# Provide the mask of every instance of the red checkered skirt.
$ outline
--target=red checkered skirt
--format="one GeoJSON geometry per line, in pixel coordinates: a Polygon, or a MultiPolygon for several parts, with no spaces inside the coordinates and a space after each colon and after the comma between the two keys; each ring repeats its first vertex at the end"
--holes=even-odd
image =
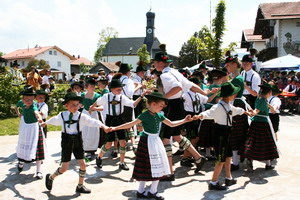
{"type": "Polygon", "coordinates": [[[212,147],[214,146],[214,142],[213,129],[214,120],[203,120],[202,122],[201,120],[199,131],[199,146],[202,147],[212,147]]]}

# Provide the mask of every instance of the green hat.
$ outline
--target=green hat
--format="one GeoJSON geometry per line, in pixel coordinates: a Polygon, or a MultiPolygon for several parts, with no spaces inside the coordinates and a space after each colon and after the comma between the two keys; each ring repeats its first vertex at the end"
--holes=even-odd
{"type": "Polygon", "coordinates": [[[198,70],[203,69],[208,70],[207,66],[203,63],[199,65],[198,70]]]}
{"type": "Polygon", "coordinates": [[[119,70],[120,73],[125,73],[131,70],[133,68],[126,63],[121,63],[119,70]]]}
{"type": "Polygon", "coordinates": [[[278,87],[277,85],[273,85],[272,88],[272,93],[274,94],[278,94],[282,92],[278,87]]]}
{"type": "Polygon", "coordinates": [[[83,99],[81,96],[77,96],[77,94],[73,92],[69,92],[65,95],[64,100],[62,103],[63,105],[72,100],[76,100],[80,102],[81,103],[83,99]]]}
{"type": "Polygon", "coordinates": [[[264,83],[260,85],[257,85],[262,88],[266,88],[273,89],[273,88],[270,84],[266,83],[264,83]]]}
{"type": "Polygon", "coordinates": [[[198,78],[194,77],[192,78],[191,78],[188,80],[194,83],[197,84],[201,83],[200,82],[200,80],[198,78]]]}
{"type": "Polygon", "coordinates": [[[238,59],[236,56],[228,56],[225,61],[225,64],[230,62],[235,61],[238,59]]]}
{"type": "Polygon", "coordinates": [[[36,93],[36,95],[43,95],[48,96],[48,93],[44,90],[37,90],[36,93]]]}
{"type": "Polygon", "coordinates": [[[210,76],[214,79],[217,79],[227,76],[227,72],[220,70],[215,70],[217,69],[213,70],[210,72],[210,76]]]}
{"type": "Polygon", "coordinates": [[[154,91],[156,92],[152,92],[152,93],[144,96],[148,99],[150,98],[151,99],[160,99],[165,101],[166,102],[169,100],[165,98],[162,93],[158,92],[154,91]]]}
{"type": "Polygon", "coordinates": [[[80,78],[78,79],[84,80],[85,78],[85,76],[84,75],[80,75],[80,78]]]}
{"type": "Polygon", "coordinates": [[[238,93],[240,90],[241,89],[240,86],[236,85],[238,86],[234,86],[231,82],[226,82],[222,84],[221,87],[220,97],[228,97],[238,93]]]}
{"type": "Polygon", "coordinates": [[[242,59],[242,62],[252,62],[250,63],[254,62],[253,58],[254,57],[249,54],[246,55],[244,55],[242,59]]]}
{"type": "Polygon", "coordinates": [[[91,78],[85,81],[86,86],[87,85],[96,85],[97,83],[95,79],[91,78]]]}
{"type": "Polygon", "coordinates": [[[17,62],[17,60],[14,60],[13,65],[12,63],[12,67],[17,66],[17,67],[20,66],[17,62]]]}
{"type": "Polygon", "coordinates": [[[140,65],[138,66],[137,66],[135,74],[136,73],[143,71],[146,71],[145,67],[141,65],[140,65]]]}
{"type": "Polygon", "coordinates": [[[77,86],[81,87],[81,89],[85,88],[83,86],[80,82],[73,82],[71,85],[72,90],[73,88],[73,87],[77,85],[77,86]]]}
{"type": "Polygon", "coordinates": [[[24,86],[23,92],[22,90],[20,93],[20,95],[29,96],[35,96],[36,94],[34,90],[33,86],[29,85],[28,85],[24,86]]]}
{"type": "Polygon", "coordinates": [[[112,79],[109,85],[109,88],[116,88],[123,87],[123,85],[119,79],[112,79]]]}
{"type": "Polygon", "coordinates": [[[168,52],[157,52],[152,60],[155,61],[160,61],[168,63],[171,63],[172,61],[167,53],[168,52]]]}

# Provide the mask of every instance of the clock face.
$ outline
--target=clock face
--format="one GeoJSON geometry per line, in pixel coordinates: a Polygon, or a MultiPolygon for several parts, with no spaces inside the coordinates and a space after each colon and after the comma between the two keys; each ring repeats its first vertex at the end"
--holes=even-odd
{"type": "Polygon", "coordinates": [[[148,28],[150,29],[147,29],[147,31],[150,35],[152,33],[152,29],[148,28]]]}

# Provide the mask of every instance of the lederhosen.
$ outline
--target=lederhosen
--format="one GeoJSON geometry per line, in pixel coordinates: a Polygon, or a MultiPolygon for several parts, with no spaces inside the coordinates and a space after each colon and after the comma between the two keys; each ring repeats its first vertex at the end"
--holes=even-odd
{"type": "MultiPolygon", "coordinates": [[[[137,118],[142,112],[144,108],[143,102],[143,98],[136,106],[134,109],[135,117],[137,118]]],[[[133,100],[134,100],[138,99],[141,95],[133,95],[133,100]]],[[[140,90],[139,88],[139,90],[143,91],[142,87],[140,90]]],[[[142,78],[141,80],[141,85],[142,83],[142,78]]]]}
{"type": "MultiPolygon", "coordinates": [[[[123,124],[124,122],[122,118],[121,110],[122,106],[122,94],[120,97],[120,102],[114,102],[109,100],[109,96],[111,95],[108,95],[108,113],[106,116],[105,124],[108,126],[117,126],[123,124]],[[111,114],[111,107],[112,103],[119,104],[120,112],[120,114],[119,115],[115,115],[111,114]]],[[[106,141],[108,142],[112,142],[118,139],[119,140],[125,140],[125,131],[123,130],[116,130],[118,131],[113,131],[109,133],[107,133],[106,141]]]]}
{"type": "MultiPolygon", "coordinates": [[[[187,123],[183,126],[186,128],[187,136],[188,139],[194,139],[199,136],[198,133],[198,129],[200,122],[200,120],[194,120],[192,121],[187,123]]],[[[187,93],[192,101],[193,107],[193,112],[185,111],[185,115],[190,115],[192,116],[197,115],[202,112],[202,109],[200,100],[196,94],[195,93],[195,98],[194,102],[193,99],[190,93],[188,91],[187,93]],[[198,111],[199,104],[200,106],[199,110],[198,111]],[[197,107],[197,111],[196,109],[197,107]]]]}
{"type": "Polygon", "coordinates": [[[221,102],[220,104],[226,113],[227,117],[227,125],[222,125],[215,123],[213,127],[214,134],[215,140],[214,144],[215,154],[218,163],[219,162],[225,162],[227,157],[232,157],[232,149],[230,143],[230,136],[232,129],[232,122],[230,118],[230,116],[232,113],[232,111],[227,111],[225,107],[221,102]]]}
{"type": "MultiPolygon", "coordinates": [[[[250,95],[252,94],[248,94],[246,95],[242,95],[245,96],[246,100],[246,102],[250,105],[253,110],[255,106],[255,101],[257,97],[255,96],[250,95]]],[[[247,76],[246,71],[245,74],[244,79],[245,81],[247,86],[250,86],[251,90],[252,88],[252,82],[254,74],[254,72],[252,75],[250,79],[250,81],[248,81],[246,80],[247,76]]]]}
{"type": "MultiPolygon", "coordinates": [[[[172,121],[179,120],[183,118],[184,116],[184,103],[182,98],[178,98],[174,99],[168,99],[168,103],[166,107],[163,110],[165,117],[172,121]]],[[[181,134],[182,126],[182,125],[175,127],[170,127],[164,124],[162,124],[161,133],[163,138],[170,139],[171,136],[178,136],[181,134]]],[[[177,81],[179,82],[178,78],[173,74],[170,71],[169,73],[174,76],[177,81]]]]}
{"type": "MultiPolygon", "coordinates": [[[[131,122],[133,119],[132,117],[133,113],[133,109],[132,107],[124,106],[124,110],[122,114],[121,114],[123,121],[123,123],[131,122]]],[[[129,98],[126,93],[123,87],[122,88],[124,95],[128,97],[129,98]]],[[[121,83],[123,84],[123,82],[125,79],[129,79],[126,77],[122,79],[121,83]]]]}
{"type": "MultiPolygon", "coordinates": [[[[273,128],[275,133],[278,132],[279,128],[279,123],[280,119],[279,117],[279,113],[269,113],[269,116],[272,123],[273,128]]],[[[271,104],[272,100],[276,97],[272,97],[269,101],[269,104],[271,104]]]]}
{"type": "MultiPolygon", "coordinates": [[[[46,139],[47,137],[47,124],[44,128],[43,126],[43,132],[46,139]]],[[[41,109],[41,108],[46,104],[43,104],[42,106],[38,108],[39,113],[41,109]]],[[[46,120],[46,119],[42,119],[44,123],[46,120]]]]}
{"type": "Polygon", "coordinates": [[[69,121],[65,121],[65,120],[62,113],[61,112],[61,116],[63,120],[64,132],[62,132],[62,134],[61,139],[62,137],[61,144],[62,149],[61,156],[61,162],[69,162],[71,159],[72,152],[77,160],[83,159],[84,157],[83,143],[82,138],[82,133],[81,135],[79,120],[80,122],[81,112],[77,120],[72,120],[71,124],[77,123],[77,134],[70,134],[66,133],[66,124],[69,124],[69,121]]]}

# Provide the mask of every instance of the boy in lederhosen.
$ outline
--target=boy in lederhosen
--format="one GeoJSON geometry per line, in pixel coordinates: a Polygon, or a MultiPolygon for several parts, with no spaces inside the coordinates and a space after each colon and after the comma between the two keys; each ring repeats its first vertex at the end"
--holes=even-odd
{"type": "Polygon", "coordinates": [[[214,126],[214,146],[216,157],[216,162],[213,175],[211,180],[209,184],[209,190],[226,190],[227,188],[226,186],[230,186],[236,184],[236,180],[232,178],[231,173],[231,167],[232,151],[230,143],[230,135],[232,128],[232,117],[237,115],[250,114],[243,109],[229,104],[235,99],[236,94],[240,91],[240,86],[234,86],[231,82],[227,82],[223,84],[222,83],[220,96],[222,99],[219,103],[213,106],[207,111],[201,113],[198,117],[201,119],[213,119],[215,123],[214,126]],[[221,172],[224,165],[225,165],[226,176],[225,177],[225,186],[223,186],[218,183],[218,178],[221,172]]]}
{"type": "MultiPolygon", "coordinates": [[[[123,85],[119,79],[112,79],[112,80],[109,86],[111,92],[104,95],[97,100],[89,109],[93,111],[96,106],[103,106],[102,118],[107,126],[117,126],[123,124],[124,122],[122,118],[122,114],[125,106],[131,107],[133,108],[140,102],[144,95],[144,93],[135,101],[131,100],[126,96],[121,94],[123,85]]],[[[104,155],[110,148],[115,140],[117,135],[120,146],[120,159],[119,168],[125,170],[129,170],[129,169],[124,161],[126,149],[125,147],[126,143],[125,138],[125,130],[119,130],[108,133],[106,138],[106,142],[101,148],[99,155],[96,160],[96,165],[100,168],[102,168],[102,159],[104,155]]]]}
{"type": "Polygon", "coordinates": [[[104,129],[108,129],[103,123],[98,120],[92,118],[85,114],[78,111],[79,105],[83,98],[72,92],[66,94],[63,103],[67,109],[67,111],[62,112],[43,123],[43,125],[48,124],[59,126],[62,126],[62,137],[61,145],[62,149],[61,154],[61,166],[52,174],[46,174],[46,180],[45,185],[48,190],[52,190],[52,187],[54,179],[68,170],[72,154],[73,154],[78,162],[79,166],[79,179],[78,184],[76,188],[76,192],[81,193],[90,193],[92,190],[87,189],[83,184],[86,171],[86,167],[84,159],[84,154],[82,137],[81,132],[83,125],[91,127],[100,127],[104,129]]]}

